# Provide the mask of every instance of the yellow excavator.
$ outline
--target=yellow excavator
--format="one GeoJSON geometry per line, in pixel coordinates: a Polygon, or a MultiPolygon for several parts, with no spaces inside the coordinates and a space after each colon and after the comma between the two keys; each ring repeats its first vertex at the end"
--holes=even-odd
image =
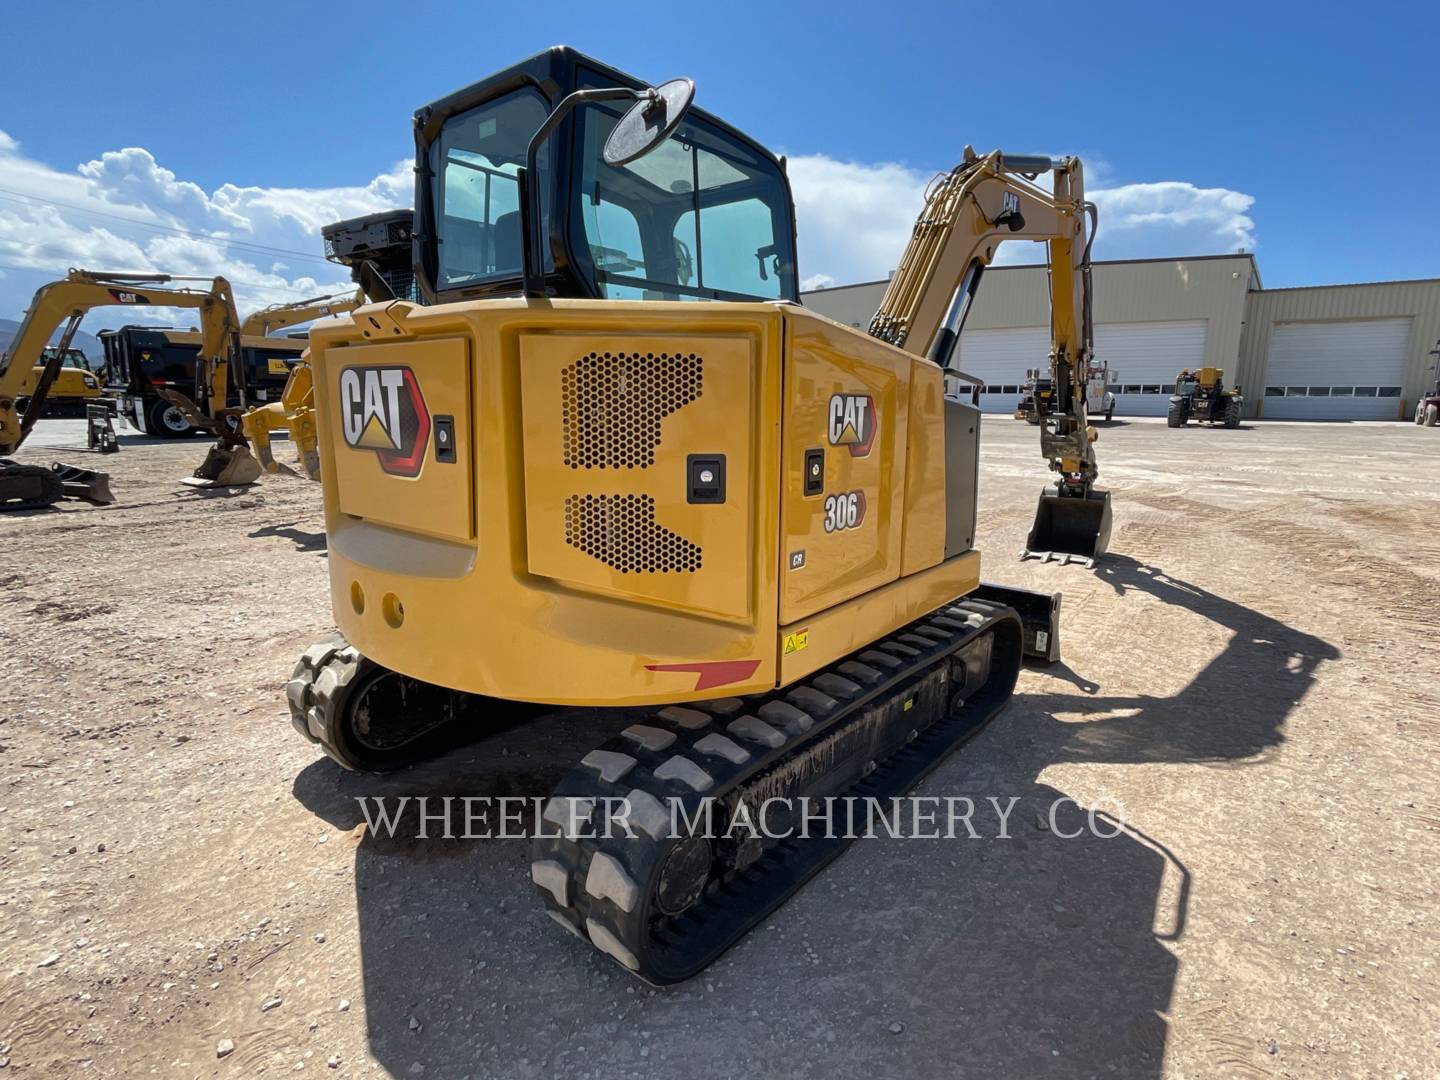
{"type": "Polygon", "coordinates": [[[1006,238],[1049,243],[1055,402],[1042,427],[1042,451],[1059,477],[1043,496],[1030,549],[1100,554],[1110,524],[1083,404],[1090,335],[1087,218],[1078,160],[971,153],[930,191],[905,257],[867,334],[800,307],[793,205],[783,159],[692,103],[693,85],[684,78],[653,87],[567,48],[552,49],[417,112],[415,274],[426,303],[379,301],[311,331],[310,357],[333,615],[344,635],[306,650],[286,688],[293,726],[347,769],[398,769],[513,720],[507,702],[542,703],[610,724],[614,733],[561,780],[537,818],[530,875],[550,917],[639,976],[658,985],[689,978],[744,935],[847,845],[843,800],[881,800],[905,792],[1010,699],[1022,659],[1058,660],[1058,596],[983,584],[975,533],[981,415],[955,363],[957,342],[984,269],[1006,238]]]}
{"type": "Polygon", "coordinates": [[[284,329],[326,317],[337,316],[347,313],[363,305],[366,301],[364,293],[357,289],[354,293],[346,292],[322,295],[284,304],[273,305],[259,310],[246,317],[240,328],[241,336],[266,336],[284,329]]]}
{"type": "MultiPolygon", "coordinates": [[[[227,409],[228,378],[241,367],[230,362],[237,347],[238,320],[229,283],[223,278],[178,277],[166,274],[107,273],[72,269],[64,279],[46,284],[37,291],[9,348],[0,361],[0,456],[17,452],[40,416],[77,328],[87,311],[104,306],[161,306],[197,309],[204,329],[196,376],[198,404],[174,389],[159,392],[186,410],[193,422],[219,436],[219,444],[201,471],[231,483],[247,483],[259,476],[259,467],[249,455],[236,425],[226,421],[236,410],[227,409]],[[186,281],[208,281],[208,290],[165,286],[186,281]],[[42,364],[36,363],[46,354],[46,345],[57,328],[61,329],[59,341],[42,364]],[[17,408],[17,398],[25,401],[23,412],[17,408]]],[[[58,464],[48,468],[0,460],[0,511],[45,507],[68,495],[100,503],[113,502],[106,475],[58,464]]]]}

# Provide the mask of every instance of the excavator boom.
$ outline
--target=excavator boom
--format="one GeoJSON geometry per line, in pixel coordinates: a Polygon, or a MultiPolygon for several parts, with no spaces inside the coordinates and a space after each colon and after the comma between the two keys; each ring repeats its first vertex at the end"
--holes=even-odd
{"type": "MultiPolygon", "coordinates": [[[[162,392],[201,426],[219,432],[232,443],[225,464],[233,483],[249,482],[259,473],[256,465],[247,480],[243,437],[228,431],[223,419],[227,404],[227,387],[231,369],[240,377],[241,365],[231,362],[238,350],[238,321],[230,285],[224,278],[183,278],[164,274],[108,273],[72,269],[66,277],[38,289],[9,349],[0,360],[0,456],[17,452],[43,411],[45,400],[62,364],[65,351],[83,316],[94,308],[113,305],[183,307],[199,311],[203,330],[196,375],[197,404],[175,391],[162,392]],[[42,363],[51,335],[63,325],[60,346],[42,363]],[[209,281],[208,290],[167,286],[180,281],[209,281]],[[29,398],[23,415],[17,410],[16,398],[29,398]]],[[[37,475],[38,467],[6,463],[0,466],[0,510],[46,506],[64,496],[63,487],[37,475]]]]}
{"type": "Polygon", "coordinates": [[[1108,494],[1092,487],[1099,472],[1093,449],[1096,433],[1086,420],[1086,382],[1093,349],[1090,259],[1096,209],[1084,199],[1083,170],[1079,159],[1007,155],[997,151],[979,157],[967,146],[963,162],[931,184],[910,241],[869,328],[871,335],[936,362],[953,378],[969,380],[956,366],[959,335],[985,270],[1003,240],[1024,239],[1048,243],[1052,345],[1049,360],[1054,391],[1048,411],[1040,419],[1042,452],[1058,479],[1042,493],[1024,555],[1092,563],[1108,546],[1111,515],[1108,494]],[[1034,181],[1044,172],[1052,173],[1054,190],[1048,191],[1034,181]]]}
{"type": "Polygon", "coordinates": [[[358,289],[353,293],[337,293],[319,296],[287,304],[275,305],[257,311],[246,317],[240,328],[241,336],[267,336],[280,330],[320,318],[348,313],[366,303],[364,293],[358,289]]]}

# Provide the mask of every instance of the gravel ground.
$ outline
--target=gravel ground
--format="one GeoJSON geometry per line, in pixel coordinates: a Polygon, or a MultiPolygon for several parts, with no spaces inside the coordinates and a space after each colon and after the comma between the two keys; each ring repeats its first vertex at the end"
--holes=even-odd
{"type": "MultiPolygon", "coordinates": [[[[300,650],[331,629],[318,488],[277,478],[240,493],[198,494],[175,484],[204,447],[125,436],[123,453],[103,460],[121,502],[102,510],[78,504],[0,519],[5,654],[0,690],[0,1076],[240,1076],[290,1074],[473,1077],[739,1075],[789,1077],[1431,1076],[1440,1072],[1436,840],[1440,838],[1440,669],[1435,646],[1439,435],[1407,425],[1254,423],[1232,432],[1143,421],[1109,424],[1098,449],[1115,501],[1114,554],[1093,571],[1016,561],[1043,475],[1033,428],[1001,418],[985,422],[980,536],[990,579],[1063,592],[1063,665],[1023,673],[1015,700],[992,726],[929,777],[920,794],[1019,797],[1006,840],[977,813],[983,839],[862,841],[698,980],[652,991],[557,929],[532,898],[525,841],[377,840],[365,835],[355,796],[540,793],[605,732],[542,719],[385,780],[344,774],[297,737],[287,722],[282,687],[300,650]],[[1063,838],[1048,827],[1049,806],[1066,797],[1058,823],[1124,820],[1118,836],[1063,838]]],[[[79,424],[45,423],[21,460],[49,461],[44,445],[77,441],[79,424]]]]}

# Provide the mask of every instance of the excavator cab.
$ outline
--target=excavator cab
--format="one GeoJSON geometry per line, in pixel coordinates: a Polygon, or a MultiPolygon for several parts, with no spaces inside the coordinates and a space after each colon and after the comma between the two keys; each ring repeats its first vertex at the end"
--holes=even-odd
{"type": "Polygon", "coordinates": [[[667,136],[626,162],[607,157],[604,149],[645,83],[570,49],[557,47],[417,111],[415,127],[421,176],[416,186],[416,267],[419,290],[426,303],[508,296],[521,292],[560,298],[628,300],[799,300],[794,251],[794,215],[783,165],[771,152],[716,117],[697,109],[669,107],[667,136]],[[562,110],[561,103],[576,93],[584,95],[562,110]]]}

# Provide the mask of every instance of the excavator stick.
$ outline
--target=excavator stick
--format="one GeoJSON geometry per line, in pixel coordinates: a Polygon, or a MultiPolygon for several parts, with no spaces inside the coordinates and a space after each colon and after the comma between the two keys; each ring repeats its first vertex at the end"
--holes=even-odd
{"type": "Polygon", "coordinates": [[[1038,558],[1045,561],[1078,562],[1089,568],[1108,548],[1112,524],[1110,492],[1091,489],[1081,494],[1066,493],[1058,483],[1043,488],[1022,558],[1038,558]]]}

